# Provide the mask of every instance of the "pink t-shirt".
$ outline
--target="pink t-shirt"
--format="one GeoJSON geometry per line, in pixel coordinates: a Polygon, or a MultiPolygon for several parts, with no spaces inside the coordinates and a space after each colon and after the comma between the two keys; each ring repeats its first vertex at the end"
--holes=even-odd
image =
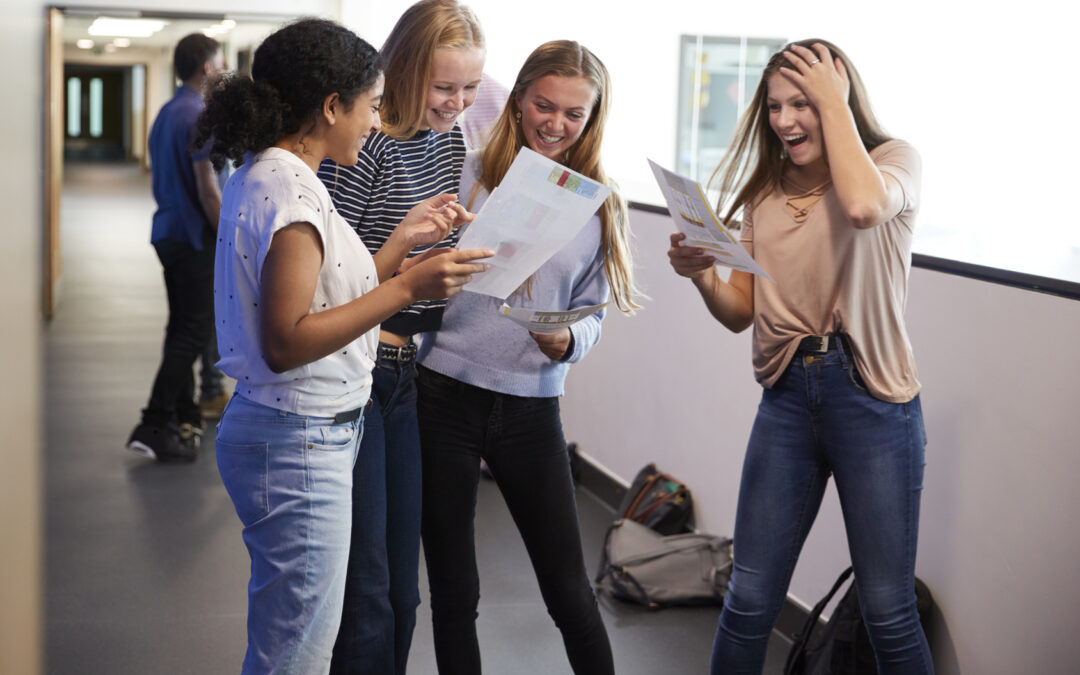
{"type": "Polygon", "coordinates": [[[904,141],[890,140],[868,153],[878,169],[899,181],[905,200],[900,214],[874,228],[859,230],[849,223],[831,185],[801,223],[795,221],[786,206],[787,197],[778,187],[745,216],[740,240],[775,281],[754,277],[754,317],[753,362],[757,381],[769,389],[783,373],[803,336],[843,333],[849,337],[855,364],[873,397],[892,402],[907,402],[921,390],[904,320],[914,224],[919,205],[921,159],[913,147],[904,141]]]}

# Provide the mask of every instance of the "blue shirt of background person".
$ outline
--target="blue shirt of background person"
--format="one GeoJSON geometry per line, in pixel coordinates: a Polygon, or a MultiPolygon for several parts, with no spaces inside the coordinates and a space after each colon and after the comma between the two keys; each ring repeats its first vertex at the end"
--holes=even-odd
{"type": "Polygon", "coordinates": [[[197,250],[202,250],[205,230],[212,226],[202,205],[196,171],[196,162],[203,160],[209,166],[208,156],[204,150],[193,154],[190,146],[198,117],[204,106],[202,93],[185,84],[180,86],[173,98],[162,107],[152,127],[148,145],[152,162],[152,190],[158,208],[153,217],[151,243],[169,239],[185,243],[197,250]]]}

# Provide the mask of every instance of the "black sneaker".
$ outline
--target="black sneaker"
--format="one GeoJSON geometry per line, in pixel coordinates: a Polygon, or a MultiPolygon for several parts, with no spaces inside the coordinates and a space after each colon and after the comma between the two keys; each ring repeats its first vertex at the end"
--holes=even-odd
{"type": "Polygon", "coordinates": [[[176,434],[181,444],[193,450],[200,448],[204,428],[201,421],[197,423],[182,423],[178,425],[176,434]]]}
{"type": "Polygon", "coordinates": [[[176,462],[193,462],[197,456],[195,447],[183,443],[178,436],[166,427],[161,427],[143,423],[135,427],[127,443],[127,448],[135,453],[163,463],[176,462]]]}

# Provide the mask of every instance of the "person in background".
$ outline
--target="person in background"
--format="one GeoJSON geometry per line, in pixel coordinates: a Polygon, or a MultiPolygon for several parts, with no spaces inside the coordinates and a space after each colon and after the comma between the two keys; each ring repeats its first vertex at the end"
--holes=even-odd
{"type": "Polygon", "coordinates": [[[152,167],[152,189],[158,207],[153,217],[151,240],[163,268],[169,311],[161,362],[154,381],[148,403],[127,442],[128,449],[161,462],[194,461],[203,426],[201,408],[195,401],[193,363],[206,351],[212,338],[214,236],[217,228],[221,198],[217,176],[204,149],[191,150],[196,121],[203,108],[203,87],[223,68],[223,57],[218,41],[199,33],[181,38],[174,50],[174,72],[182,84],[172,99],[163,106],[152,126],[148,144],[152,167]]]}
{"type": "Polygon", "coordinates": [[[475,101],[463,117],[461,124],[467,148],[472,149],[481,149],[486,145],[496,119],[501,112],[509,95],[509,90],[487,73],[483,73],[475,101]]]}
{"type": "Polygon", "coordinates": [[[251,76],[228,77],[215,88],[199,121],[199,143],[212,139],[211,159],[220,167],[227,159],[241,165],[226,185],[217,243],[215,299],[221,369],[238,383],[222,417],[215,440],[219,472],[243,526],[243,538],[251,559],[245,673],[291,673],[309,675],[328,672],[341,616],[351,521],[353,467],[366,418],[380,322],[417,300],[449,297],[486,265],[471,262],[491,251],[452,251],[403,263],[408,250],[443,239],[452,228],[471,218],[450,194],[434,196],[411,209],[381,249],[372,256],[341,216],[314,172],[327,157],[346,166],[355,161],[366,139],[380,128],[379,109],[383,86],[380,58],[374,48],[347,29],[327,20],[307,19],[287,25],[268,37],[255,52],[251,76]]]}
{"type": "MultiPolygon", "coordinates": [[[[421,343],[418,404],[423,460],[423,541],[429,581],[437,667],[442,675],[480,673],[481,663],[476,624],[479,597],[474,522],[481,459],[487,462],[525,544],[549,613],[560,632],[574,673],[596,675],[615,672],[611,648],[584,563],[570,464],[558,407],[569,365],[580,361],[599,340],[603,310],[553,334],[534,334],[501,316],[502,299],[466,292],[449,301],[440,331],[425,334],[421,343]]],[[[601,163],[601,145],[610,105],[610,76],[601,61],[590,51],[572,40],[542,44],[526,59],[484,151],[469,153],[458,197],[471,209],[480,207],[503,178],[519,151],[525,146],[597,182],[612,185],[601,163]]],[[[636,307],[625,202],[614,190],[578,235],[538,269],[506,303],[539,310],[558,311],[605,303],[612,294],[619,309],[631,313],[636,307]]]]}
{"type": "MultiPolygon", "coordinates": [[[[418,579],[420,536],[421,464],[416,415],[415,362],[416,346],[413,335],[439,328],[444,302],[426,301],[410,305],[382,324],[373,384],[373,405],[354,472],[353,528],[344,612],[332,667],[333,674],[405,674],[419,602],[418,579]]],[[[473,103],[482,74],[486,44],[478,21],[472,11],[453,0],[420,0],[402,14],[381,49],[387,79],[381,109],[383,130],[370,136],[357,161],[346,164],[327,160],[318,171],[339,211],[370,250],[375,251],[389,238],[405,213],[416,204],[435,195],[457,191],[466,149],[458,117],[473,103]]],[[[411,255],[453,247],[458,239],[455,231],[444,240],[417,248],[411,255]]]]}
{"type": "Polygon", "coordinates": [[[769,636],[784,599],[798,555],[815,518],[830,474],[834,477],[843,513],[859,602],[881,674],[932,674],[933,664],[917,612],[914,579],[925,440],[916,367],[903,319],[915,221],[920,202],[921,160],[912,145],[886,135],[874,116],[862,81],[847,55],[822,39],[789,44],[770,59],[730,149],[718,170],[721,217],[730,224],[742,218],[742,243],[773,280],[734,270],[726,282],[715,272],[712,258],[702,249],[685,245],[683,234],[672,234],[669,258],[675,271],[693,282],[714,318],[734,332],[753,325],[753,367],[764,389],[744,460],[734,534],[734,566],[714,643],[713,674],[761,674],[769,636]]]}

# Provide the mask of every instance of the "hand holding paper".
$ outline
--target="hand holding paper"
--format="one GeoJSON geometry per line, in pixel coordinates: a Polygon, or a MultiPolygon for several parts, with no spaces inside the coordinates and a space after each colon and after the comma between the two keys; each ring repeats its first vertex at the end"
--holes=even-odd
{"type": "Polygon", "coordinates": [[[650,159],[650,166],[667,202],[669,211],[677,227],[685,236],[684,245],[704,249],[714,258],[716,263],[746,272],[772,279],[757,263],[730,232],[723,226],[705,197],[704,191],[698,183],[665,169],[650,159]]]}
{"type": "Polygon", "coordinates": [[[527,308],[513,308],[504,303],[501,308],[502,314],[517,323],[527,328],[534,333],[554,333],[578,322],[602,309],[607,304],[585,306],[563,311],[539,311],[527,308]]]}

